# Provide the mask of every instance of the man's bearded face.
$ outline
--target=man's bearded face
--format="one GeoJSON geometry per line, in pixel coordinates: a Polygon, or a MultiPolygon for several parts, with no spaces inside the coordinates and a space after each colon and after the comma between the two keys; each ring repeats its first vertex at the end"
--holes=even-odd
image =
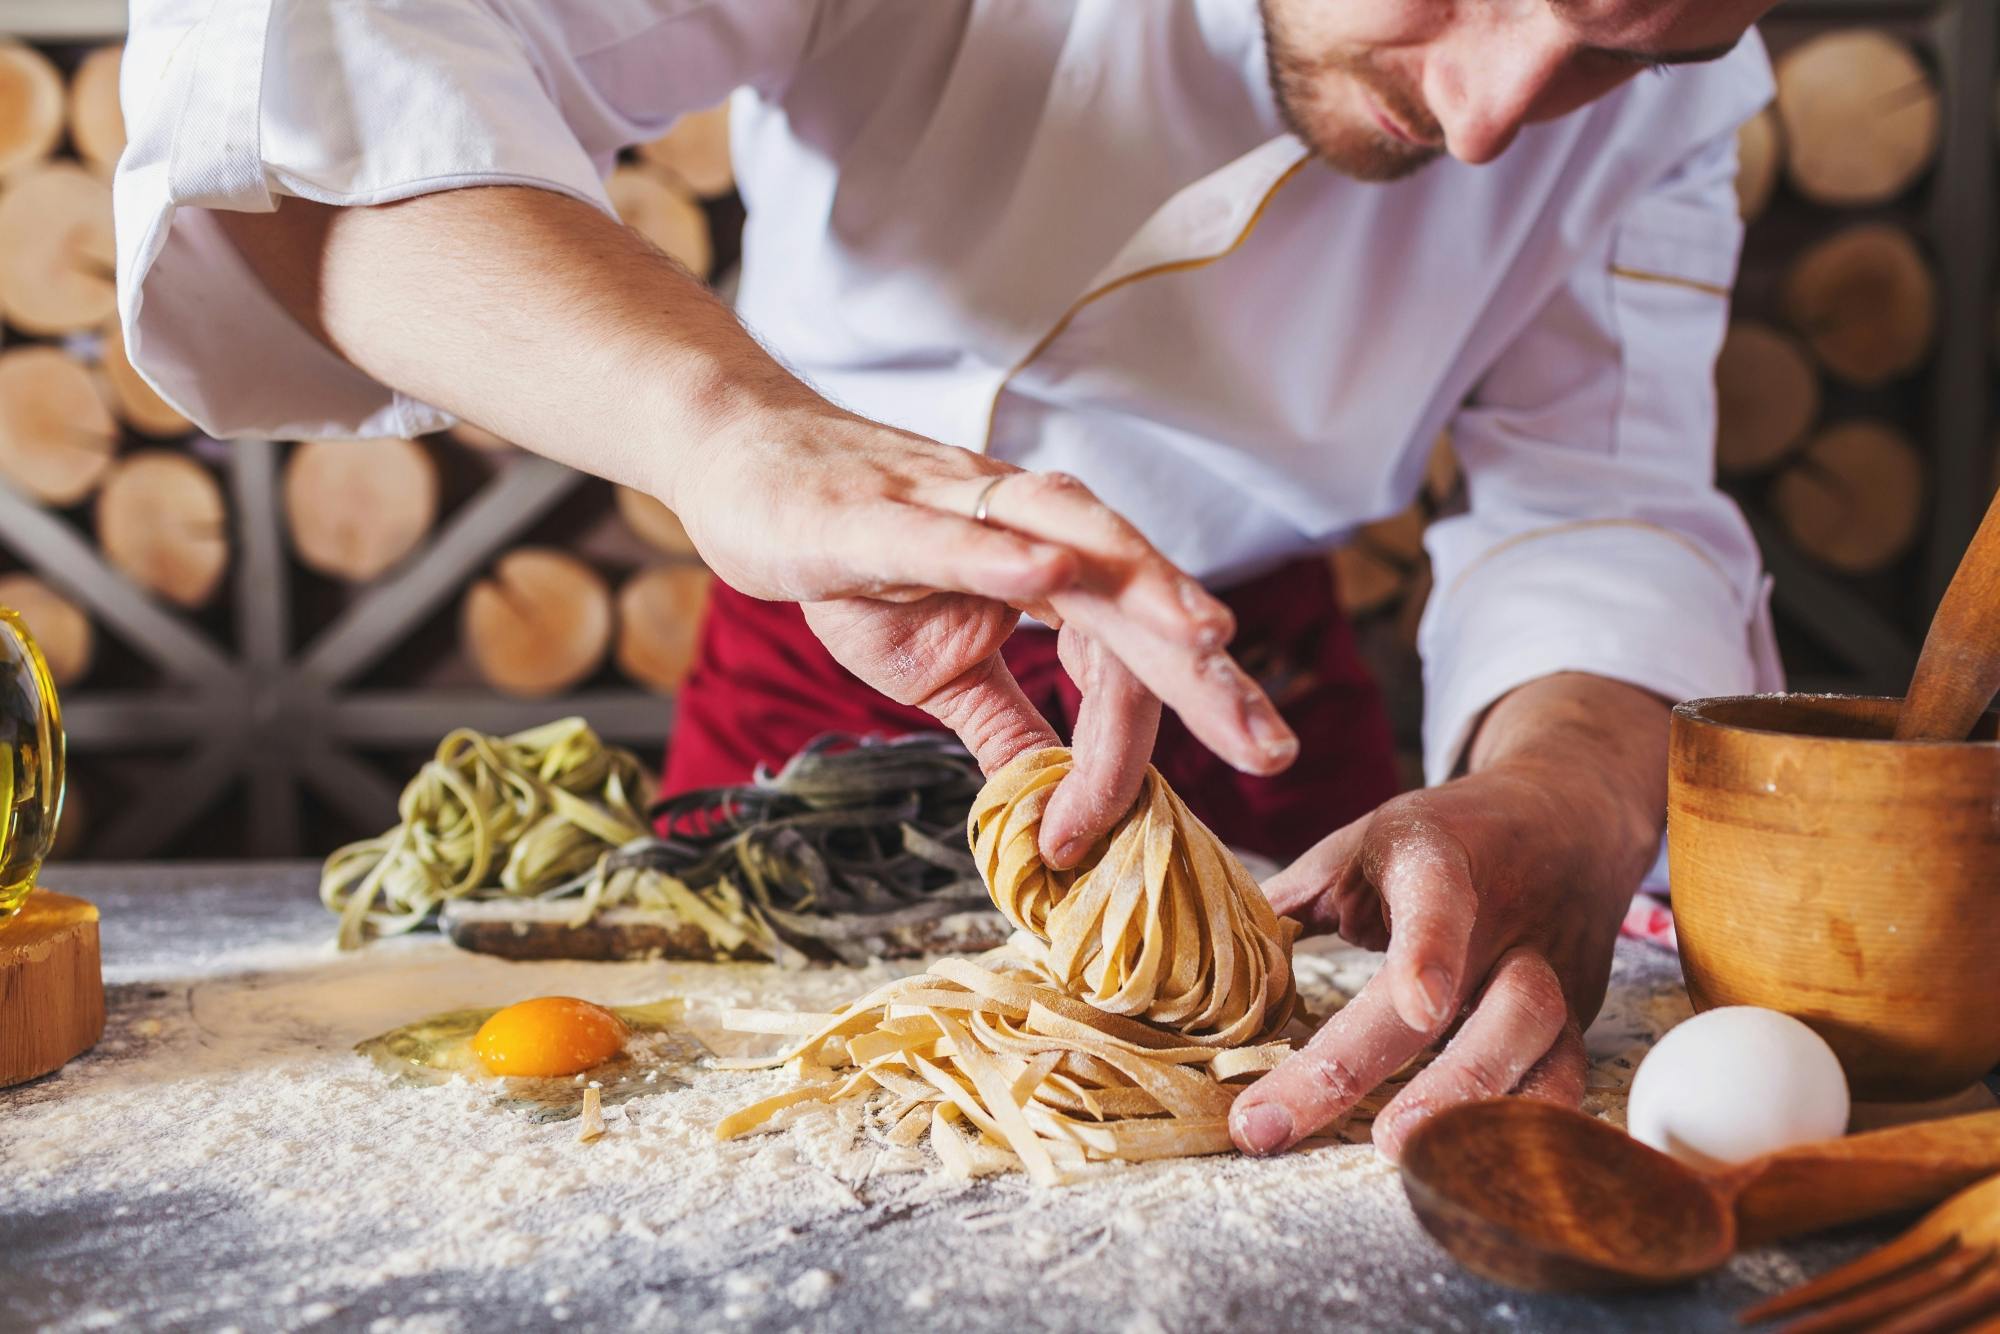
{"type": "Polygon", "coordinates": [[[1260,0],[1273,90],[1288,127],[1334,167],[1364,181],[1401,179],[1447,152],[1474,165],[1497,158],[1524,125],[1559,117],[1606,94],[1645,69],[1719,58],[1775,0],[1260,0]]]}

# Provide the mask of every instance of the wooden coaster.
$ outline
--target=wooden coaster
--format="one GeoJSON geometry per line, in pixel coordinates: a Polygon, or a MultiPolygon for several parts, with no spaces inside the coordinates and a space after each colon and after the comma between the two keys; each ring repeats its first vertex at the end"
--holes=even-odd
{"type": "MultiPolygon", "coordinates": [[[[709,961],[717,956],[706,933],[670,912],[636,908],[603,909],[582,925],[574,924],[574,901],[477,901],[461,899],[443,905],[440,927],[459,948],[519,961],[564,959],[602,961],[659,959],[709,961]]],[[[860,915],[831,914],[828,920],[842,924],[841,940],[874,958],[908,958],[941,953],[975,954],[1005,943],[1013,930],[1002,916],[991,910],[972,910],[922,922],[888,926],[860,915]]],[[[760,961],[766,956],[747,944],[732,953],[737,960],[760,961]]]]}
{"type": "Polygon", "coordinates": [[[36,889],[16,917],[0,923],[0,1088],[17,1084],[51,1072],[98,1042],[105,1027],[104,991],[101,976],[97,909],[84,900],[36,889]]]}

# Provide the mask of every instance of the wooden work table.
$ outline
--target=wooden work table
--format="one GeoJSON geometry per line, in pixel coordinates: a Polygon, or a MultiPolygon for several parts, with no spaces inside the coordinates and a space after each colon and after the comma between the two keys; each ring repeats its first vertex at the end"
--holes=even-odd
{"type": "MultiPolygon", "coordinates": [[[[1286,1329],[1726,1330],[1744,1304],[1888,1235],[1880,1229],[1745,1256],[1711,1279],[1681,1291],[1610,1301],[1532,1296],[1497,1288],[1459,1272],[1411,1220],[1396,1178],[1364,1148],[1325,1150],[1287,1161],[1203,1160],[1202,1203],[1158,1188],[1180,1180],[1147,1165],[1061,1192],[1035,1192],[1016,1174],[942,1190],[922,1173],[841,1183],[841,1189],[714,1203],[713,1230],[758,1223],[727,1272],[700,1265],[669,1236],[618,1234],[592,1251],[592,1279],[577,1283],[556,1250],[541,1250],[505,1267],[326,1285],[299,1296],[299,1259],[270,1244],[270,1200],[250,1204],[194,1174],[87,1192],[23,1189],[26,1155],[49,1135],[51,1107],[82,1106],[119,1063],[138,1060],[130,1037],[191,1006],[191,961],[239,953],[238,970],[262,968],[274,949],[328,940],[332,923],[315,898],[316,868],[299,863],[194,867],[139,864],[50,870],[50,887],[91,898],[101,908],[110,1026],[105,1044],[62,1073],[0,1094],[0,1328],[143,1327],[277,1329],[503,1329],[553,1326],[715,1329],[1088,1328],[1093,1330],[1286,1329]],[[1315,1155],[1345,1155],[1321,1198],[1292,1198],[1325,1165],[1315,1155]],[[1294,1235],[1274,1217],[1310,1217],[1323,1199],[1322,1220],[1294,1235]],[[953,1272],[984,1278],[976,1301],[946,1279],[953,1272]],[[919,1275],[936,1297],[912,1296],[919,1275]]],[[[313,1270],[367,1274],[401,1243],[378,1225],[329,1216],[314,1220],[313,1270]]],[[[1613,988],[1670,996],[1676,963],[1653,948],[1623,941],[1613,988]]],[[[536,1215],[554,1233],[607,1207],[582,1189],[536,1215]]],[[[73,1127],[79,1137],[117,1135],[116,1122],[73,1127]]],[[[309,1188],[283,1207],[311,1212],[317,1204],[309,1188]]],[[[172,1078],[163,1075],[157,1097],[177,1097],[172,1078]]],[[[712,1225],[698,1214],[679,1221],[696,1231],[712,1225]]]]}

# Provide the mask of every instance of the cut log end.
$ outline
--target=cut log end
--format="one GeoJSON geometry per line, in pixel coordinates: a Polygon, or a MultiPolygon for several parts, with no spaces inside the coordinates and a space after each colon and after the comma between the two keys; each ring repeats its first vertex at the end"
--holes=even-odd
{"type": "Polygon", "coordinates": [[[1397,613],[1396,632],[1398,641],[1408,652],[1415,653],[1418,649],[1422,619],[1434,587],[1434,575],[1431,563],[1427,560],[1417,567],[1404,593],[1397,613]]]}
{"type": "Polygon", "coordinates": [[[669,172],[694,195],[706,199],[727,195],[735,186],[730,152],[728,105],[726,101],[708,109],[681,116],[662,137],[639,147],[638,152],[643,161],[669,172]]]}
{"type": "Polygon", "coordinates": [[[1425,493],[1434,506],[1444,507],[1456,497],[1461,479],[1461,471],[1450,431],[1443,431],[1435,440],[1427,462],[1425,478],[1425,493]]]}
{"type": "Polygon", "coordinates": [[[672,694],[685,681],[695,657],[700,628],[706,612],[712,577],[706,569],[691,564],[653,567],[635,574],[619,591],[616,663],[625,676],[661,694],[672,694]]]}
{"type": "Polygon", "coordinates": [[[192,431],[193,423],[159,395],[138,373],[127,356],[121,328],[115,319],[104,328],[100,345],[101,365],[114,411],[134,432],[154,438],[169,439],[180,437],[192,431]]]}
{"type": "Polygon", "coordinates": [[[0,307],[11,324],[31,335],[51,336],[82,332],[102,325],[115,312],[115,249],[109,184],[75,162],[52,162],[29,167],[10,179],[0,195],[0,307]]]}
{"type": "Polygon", "coordinates": [[[1427,522],[1422,505],[1414,505],[1388,518],[1364,525],[1349,543],[1331,555],[1339,604],[1349,616],[1367,615],[1400,606],[1417,588],[1427,587],[1428,563],[1423,543],[1427,522]]]}
{"type": "Polygon", "coordinates": [[[85,611],[35,576],[23,573],[0,576],[0,605],[17,612],[29,629],[59,690],[81,680],[89,671],[95,652],[94,628],[85,611]]]}
{"type": "Polygon", "coordinates": [[[65,787],[59,821],[48,859],[51,864],[76,859],[88,842],[94,812],[89,790],[78,782],[73,767],[66,776],[65,787]]]}
{"type": "Polygon", "coordinates": [[[18,41],[0,38],[0,177],[15,172],[48,156],[56,148],[64,129],[64,94],[61,74],[45,56],[18,41]]]}
{"type": "Polygon", "coordinates": [[[1412,566],[1424,557],[1424,538],[1427,521],[1421,506],[1413,505],[1388,518],[1364,525],[1360,531],[1359,543],[1406,567],[1412,566]]]}
{"type": "Polygon", "coordinates": [[[1905,191],[1936,157],[1941,121],[1940,99],[1930,76],[1907,45],[1886,33],[1865,29],[1850,29],[1817,36],[1788,51],[1776,64],[1777,106],[1783,122],[1787,171],[1795,188],[1808,199],[1835,207],[1884,203],[1905,191]]]}
{"type": "Polygon", "coordinates": [[[88,367],[58,347],[28,346],[0,353],[0,474],[46,504],[68,506],[84,500],[101,482],[111,467],[118,445],[118,430],[102,391],[88,367]]]}
{"type": "Polygon", "coordinates": [[[652,548],[671,555],[691,556],[697,553],[677,515],[665,505],[643,492],[621,486],[616,488],[616,504],[619,516],[632,533],[652,548]]]}
{"type": "Polygon", "coordinates": [[[293,452],[285,468],[282,497],[292,543],[300,562],[313,570],[348,582],[363,583],[379,578],[415,550],[429,532],[437,516],[440,486],[435,462],[421,444],[398,439],[303,442],[293,452]]]}
{"type": "Polygon", "coordinates": [[[1341,609],[1350,618],[1368,615],[1392,605],[1402,592],[1407,578],[1405,570],[1360,545],[1348,545],[1335,550],[1331,556],[1338,600],[1341,609]]]}
{"type": "Polygon", "coordinates": [[[1844,380],[1866,387],[1881,385],[1915,370],[1930,353],[1939,316],[1935,278],[1913,239],[1901,228],[1885,224],[1869,224],[1846,229],[1809,248],[1786,276],[1783,293],[1784,314],[1822,364],[1844,380]]]}
{"type": "Polygon", "coordinates": [[[707,278],[713,265],[713,247],[707,216],[698,203],[651,169],[630,166],[618,168],[606,182],[607,193],[620,219],[660,250],[700,278],[707,278]]]}
{"type": "Polygon", "coordinates": [[[1767,106],[1738,130],[1738,172],[1735,184],[1740,216],[1748,222],[1762,215],[1774,193],[1779,174],[1783,148],[1781,123],[1774,107],[1767,106]]]}
{"type": "Polygon", "coordinates": [[[479,451],[491,453],[502,453],[513,452],[516,447],[498,435],[467,422],[460,421],[448,428],[446,433],[454,442],[479,451]]]}
{"type": "Polygon", "coordinates": [[[226,506],[221,488],[207,468],[184,454],[151,449],[121,459],[106,481],[96,501],[96,534],[108,560],[137,584],[179,606],[196,609],[211,600],[221,583],[230,561],[226,506]]]}
{"type": "Polygon", "coordinates": [[[599,669],[610,647],[614,628],[613,601],[606,583],[591,567],[561,552],[542,548],[519,548],[500,558],[491,576],[472,585],[463,604],[462,631],[465,652],[483,679],[502,692],[531,699],[557,693],[587,679],[599,669]]]}
{"type": "Polygon", "coordinates": [[[1922,525],[1925,490],[1924,466],[1918,450],[1902,433],[1886,423],[1864,420],[1843,423],[1815,436],[1771,488],[1771,504],[1790,539],[1806,556],[1848,575],[1872,573],[1890,567],[1913,543],[1922,525]]]}
{"type": "Polygon", "coordinates": [[[80,62],[71,83],[69,98],[69,122],[71,143],[80,158],[101,175],[109,177],[125,147],[126,135],[119,98],[118,85],[123,46],[117,45],[94,49],[80,62]]]}
{"type": "Polygon", "coordinates": [[[1718,358],[1716,372],[1719,413],[1716,462],[1723,473],[1738,475],[1761,472],[1777,465],[1800,443],[1818,415],[1820,404],[1819,380],[1805,351],[1790,335],[1755,321],[1739,321],[1731,326],[1718,358]]]}

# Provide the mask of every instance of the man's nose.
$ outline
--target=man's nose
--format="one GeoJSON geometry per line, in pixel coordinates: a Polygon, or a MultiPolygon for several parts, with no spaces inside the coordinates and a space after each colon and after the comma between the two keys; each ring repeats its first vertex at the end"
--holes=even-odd
{"type": "Polygon", "coordinates": [[[1521,41],[1500,42],[1475,35],[1434,52],[1428,64],[1426,98],[1445,135],[1447,151],[1454,157],[1472,166],[1495,160],[1509,146],[1559,72],[1565,52],[1558,44],[1521,41]]]}

